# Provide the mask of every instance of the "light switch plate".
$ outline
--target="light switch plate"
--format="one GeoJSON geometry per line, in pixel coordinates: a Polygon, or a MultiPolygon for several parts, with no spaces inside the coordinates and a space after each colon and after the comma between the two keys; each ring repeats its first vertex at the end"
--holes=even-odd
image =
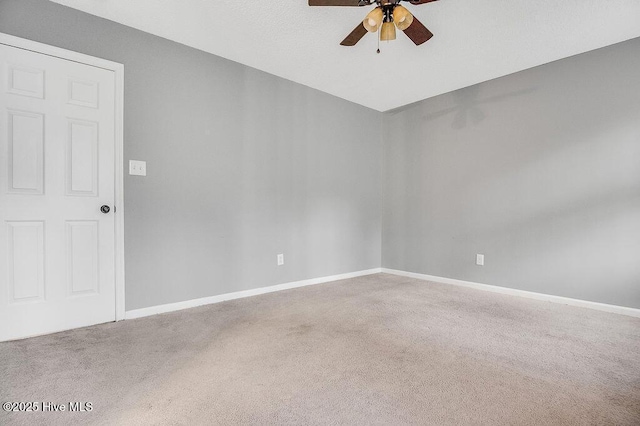
{"type": "Polygon", "coordinates": [[[484,255],[482,254],[477,254],[476,257],[476,264],[479,266],[484,266],[484,255]]]}
{"type": "Polygon", "coordinates": [[[284,265],[284,254],[278,254],[277,257],[277,265],[280,266],[284,265]]]}
{"type": "Polygon", "coordinates": [[[132,175],[142,176],[146,176],[146,162],[144,161],[134,160],[130,160],[129,165],[129,174],[132,175]]]}

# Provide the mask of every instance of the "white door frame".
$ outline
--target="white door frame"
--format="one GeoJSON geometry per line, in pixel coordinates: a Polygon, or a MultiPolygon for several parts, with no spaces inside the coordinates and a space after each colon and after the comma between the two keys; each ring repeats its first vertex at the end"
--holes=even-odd
{"type": "Polygon", "coordinates": [[[115,206],[114,210],[115,218],[115,291],[116,298],[115,303],[116,309],[115,316],[116,321],[125,320],[125,280],[124,257],[124,174],[123,165],[124,157],[123,150],[124,138],[123,117],[124,107],[124,65],[114,62],[55,47],[2,33],[0,33],[0,44],[18,48],[112,71],[115,75],[115,191],[115,206]]]}

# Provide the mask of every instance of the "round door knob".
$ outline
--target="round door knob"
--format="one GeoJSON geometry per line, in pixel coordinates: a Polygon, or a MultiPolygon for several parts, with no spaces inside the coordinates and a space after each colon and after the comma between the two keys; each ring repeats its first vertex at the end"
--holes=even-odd
{"type": "Polygon", "coordinates": [[[100,209],[102,213],[107,214],[110,212],[110,207],[107,205],[102,205],[100,209]]]}

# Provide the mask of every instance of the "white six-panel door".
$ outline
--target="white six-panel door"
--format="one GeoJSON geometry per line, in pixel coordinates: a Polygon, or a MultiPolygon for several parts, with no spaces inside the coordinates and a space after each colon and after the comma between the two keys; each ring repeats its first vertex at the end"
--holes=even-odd
{"type": "Polygon", "coordinates": [[[115,77],[112,71],[0,44],[0,341],[42,334],[115,320],[114,168],[115,126],[115,77]],[[105,214],[101,210],[103,204],[112,210],[105,214]]]}

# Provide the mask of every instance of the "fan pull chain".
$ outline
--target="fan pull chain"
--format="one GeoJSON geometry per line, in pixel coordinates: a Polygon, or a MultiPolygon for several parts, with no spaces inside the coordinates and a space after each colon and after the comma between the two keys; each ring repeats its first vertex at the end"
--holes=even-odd
{"type": "Polygon", "coordinates": [[[377,41],[378,45],[377,52],[378,54],[382,53],[380,51],[380,29],[381,25],[378,29],[377,36],[377,41]]]}

